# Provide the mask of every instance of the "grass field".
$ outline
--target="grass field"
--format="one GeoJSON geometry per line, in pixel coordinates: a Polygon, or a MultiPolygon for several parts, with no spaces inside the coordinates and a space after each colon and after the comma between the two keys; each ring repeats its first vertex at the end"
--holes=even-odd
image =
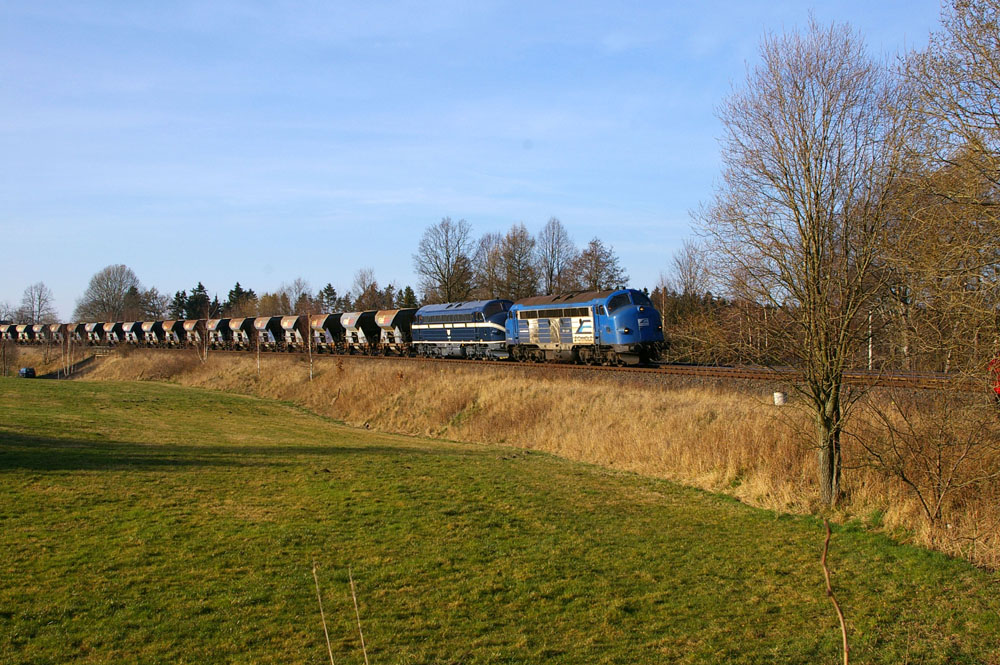
{"type": "MultiPolygon", "coordinates": [[[[0,379],[0,663],[130,662],[163,663],[243,662],[324,663],[327,657],[311,569],[315,557],[336,663],[363,662],[347,575],[352,568],[371,663],[836,663],[840,657],[838,623],[824,592],[819,559],[823,525],[815,519],[782,516],[671,483],[511,448],[436,442],[347,428],[284,403],[155,383],[65,382],[0,379]]],[[[1000,606],[995,577],[966,564],[850,527],[836,528],[830,554],[835,591],[847,614],[854,663],[1000,663],[1000,606]]]]}

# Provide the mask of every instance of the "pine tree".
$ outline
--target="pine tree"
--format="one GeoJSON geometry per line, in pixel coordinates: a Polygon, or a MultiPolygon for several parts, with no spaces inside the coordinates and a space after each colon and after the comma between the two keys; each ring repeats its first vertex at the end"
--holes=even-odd
{"type": "Polygon", "coordinates": [[[338,303],[338,295],[336,290],[329,282],[318,294],[318,300],[320,301],[323,311],[328,312],[332,312],[337,311],[338,303]]]}
{"type": "Polygon", "coordinates": [[[194,319],[207,318],[210,306],[210,299],[207,293],[207,290],[201,282],[198,282],[197,286],[192,289],[190,294],[187,298],[183,309],[185,319],[194,319]]]}
{"type": "Polygon", "coordinates": [[[183,290],[176,292],[170,305],[169,310],[170,317],[173,319],[182,319],[185,315],[185,309],[187,301],[187,292],[183,290]]]}
{"type": "Polygon", "coordinates": [[[414,291],[410,286],[406,286],[405,288],[397,292],[396,296],[395,305],[397,309],[410,308],[415,308],[419,307],[419,301],[418,301],[414,291]]]}

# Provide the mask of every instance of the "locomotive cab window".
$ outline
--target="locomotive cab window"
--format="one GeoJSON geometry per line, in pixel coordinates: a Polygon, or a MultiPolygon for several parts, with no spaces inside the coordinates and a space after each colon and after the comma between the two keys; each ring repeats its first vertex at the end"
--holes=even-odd
{"type": "Polygon", "coordinates": [[[608,304],[608,309],[610,312],[614,312],[623,307],[631,304],[629,299],[628,294],[618,294],[611,298],[608,304]]]}
{"type": "Polygon", "coordinates": [[[631,295],[633,300],[636,305],[648,307],[652,308],[653,307],[652,303],[648,297],[644,293],[640,292],[636,292],[631,295]]]}

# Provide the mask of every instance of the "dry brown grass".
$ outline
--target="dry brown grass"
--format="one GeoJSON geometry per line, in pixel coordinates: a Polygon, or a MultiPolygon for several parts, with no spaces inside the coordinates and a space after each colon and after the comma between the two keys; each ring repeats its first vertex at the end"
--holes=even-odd
{"type": "MultiPolygon", "coordinates": [[[[43,346],[19,346],[15,372],[18,367],[34,367],[38,376],[61,369],[62,363],[61,349],[57,344],[47,349],[43,346]]],[[[74,362],[79,361],[93,354],[84,347],[75,347],[74,352],[74,362]]]]}
{"type": "MultiPolygon", "coordinates": [[[[113,356],[103,361],[86,378],[116,380],[166,380],[184,385],[223,390],[291,401],[324,416],[382,431],[533,449],[626,471],[665,478],[714,492],[723,492],[751,505],[800,514],[821,512],[815,475],[815,452],[810,446],[811,420],[793,399],[788,407],[774,407],[769,393],[724,388],[684,387],[668,382],[624,382],[614,377],[515,366],[447,364],[323,357],[316,363],[314,380],[310,383],[308,363],[297,357],[269,355],[262,358],[259,378],[254,357],[214,354],[203,364],[192,354],[134,352],[127,357],[113,356]]],[[[995,539],[1000,510],[995,491],[962,495],[948,524],[928,525],[913,494],[899,481],[863,464],[862,448],[845,439],[845,496],[835,517],[840,520],[859,519],[896,535],[992,567],[1000,566],[1000,543],[995,539]]]]}

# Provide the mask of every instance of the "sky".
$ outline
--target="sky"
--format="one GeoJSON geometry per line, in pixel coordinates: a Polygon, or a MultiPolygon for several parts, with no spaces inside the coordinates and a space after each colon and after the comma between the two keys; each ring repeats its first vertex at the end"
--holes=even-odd
{"type": "Polygon", "coordinates": [[[459,2],[428,0],[416,2],[105,2],[0,0],[0,241],[4,264],[0,301],[18,305],[25,287],[41,280],[53,291],[60,319],[68,321],[91,276],[109,264],[125,263],[149,286],[170,294],[200,282],[223,301],[235,281],[262,294],[301,276],[316,290],[330,282],[343,294],[359,268],[372,267],[380,284],[417,285],[412,258],[424,229],[446,217],[468,220],[477,236],[523,223],[535,234],[551,216],[559,218],[580,247],[596,236],[614,247],[636,288],[653,287],[684,239],[692,237],[692,212],[711,199],[720,172],[718,107],[757,61],[761,36],[802,29],[812,14],[820,23],[847,22],[863,34],[873,55],[889,58],[924,46],[939,20],[940,4],[923,0],[680,2],[459,2]]]}

